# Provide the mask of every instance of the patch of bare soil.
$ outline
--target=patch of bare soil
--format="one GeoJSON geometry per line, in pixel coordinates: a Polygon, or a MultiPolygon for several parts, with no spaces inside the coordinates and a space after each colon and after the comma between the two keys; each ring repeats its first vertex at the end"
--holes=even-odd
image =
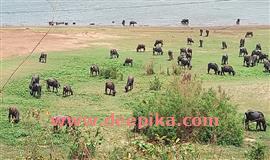
{"type": "MultiPolygon", "coordinates": [[[[93,31],[86,31],[82,32],[78,31],[79,32],[63,33],[50,33],[46,36],[38,47],[35,52],[48,51],[62,51],[76,49],[86,47],[93,45],[104,46],[110,46],[110,43],[100,42],[98,41],[106,40],[115,39],[119,37],[102,33],[98,33],[93,31]]],[[[0,29],[1,37],[1,46],[0,53],[3,58],[15,55],[29,54],[38,42],[44,35],[47,31],[40,32],[36,32],[30,29],[0,29]]]]}

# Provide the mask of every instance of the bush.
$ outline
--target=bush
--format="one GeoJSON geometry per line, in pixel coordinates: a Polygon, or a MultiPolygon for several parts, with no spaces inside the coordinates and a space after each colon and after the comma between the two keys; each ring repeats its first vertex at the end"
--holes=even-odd
{"type": "Polygon", "coordinates": [[[161,89],[161,85],[162,85],[158,77],[155,76],[153,80],[151,81],[150,82],[150,88],[148,89],[153,90],[157,91],[161,89]]]}
{"type": "Polygon", "coordinates": [[[109,158],[110,160],[131,159],[158,159],[162,160],[181,159],[198,159],[199,157],[199,153],[195,145],[189,144],[178,144],[177,142],[173,141],[170,146],[165,146],[163,142],[163,138],[161,137],[153,144],[144,140],[134,140],[127,145],[127,146],[115,148],[112,152],[109,153],[109,158]]]}
{"type": "Polygon", "coordinates": [[[146,74],[149,75],[155,74],[154,70],[154,66],[152,61],[151,63],[147,64],[145,68],[146,70],[146,74]]]}
{"type": "Polygon", "coordinates": [[[266,155],[267,151],[267,147],[264,145],[260,143],[256,143],[256,144],[252,146],[250,150],[245,154],[246,158],[250,160],[262,160],[267,159],[266,155]]]}
{"type": "Polygon", "coordinates": [[[107,79],[117,79],[119,76],[121,80],[121,77],[122,73],[120,72],[120,68],[121,64],[119,63],[113,62],[115,63],[110,63],[105,65],[106,67],[101,69],[100,72],[100,74],[99,75],[104,78],[107,79]]]}
{"type": "Polygon", "coordinates": [[[179,75],[183,72],[182,71],[181,67],[174,64],[172,66],[173,74],[175,75],[179,75]]]}
{"type": "MultiPolygon", "coordinates": [[[[138,99],[133,103],[129,103],[133,109],[134,117],[141,116],[148,117],[150,116],[155,117],[150,113],[158,113],[160,117],[174,117],[177,125],[183,117],[218,117],[218,126],[209,127],[207,126],[198,127],[172,126],[150,126],[145,133],[150,139],[155,139],[157,135],[161,137],[164,136],[171,140],[178,138],[183,141],[194,141],[202,143],[216,143],[222,145],[231,145],[240,146],[243,140],[243,135],[242,116],[237,113],[236,108],[229,103],[229,99],[223,91],[216,92],[212,89],[207,90],[203,90],[201,82],[195,78],[189,81],[183,81],[176,77],[165,92],[157,92],[151,96],[141,96],[144,98],[138,99]]],[[[157,89],[160,83],[157,77],[151,83],[151,89],[157,89]]]]}
{"type": "Polygon", "coordinates": [[[83,131],[77,130],[76,129],[74,138],[75,137],[73,145],[71,146],[71,150],[69,154],[69,158],[72,159],[90,159],[94,157],[95,157],[96,150],[98,145],[100,145],[103,138],[100,134],[99,128],[98,128],[93,136],[91,136],[92,131],[90,130],[83,131]]]}

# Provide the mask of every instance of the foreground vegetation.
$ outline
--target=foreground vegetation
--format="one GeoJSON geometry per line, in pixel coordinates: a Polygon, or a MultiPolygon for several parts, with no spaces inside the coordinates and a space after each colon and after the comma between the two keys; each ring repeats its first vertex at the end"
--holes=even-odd
{"type": "MultiPolygon", "coordinates": [[[[98,159],[124,159],[122,158],[171,159],[174,154],[177,159],[243,159],[247,156],[251,156],[259,150],[264,150],[264,147],[257,146],[257,150],[250,147],[259,141],[264,146],[270,147],[270,134],[269,129],[265,132],[245,132],[241,126],[242,114],[249,109],[259,110],[264,113],[269,123],[270,110],[269,105],[269,83],[270,75],[263,72],[262,64],[252,68],[242,67],[242,58],[238,57],[239,40],[247,30],[214,29],[210,31],[210,37],[205,39],[205,48],[198,48],[197,42],[192,46],[193,52],[192,67],[191,71],[193,78],[196,74],[196,79],[202,80],[202,84],[196,81],[203,88],[214,88],[208,91],[201,91],[206,97],[194,97],[194,93],[190,95],[191,99],[185,99],[182,93],[191,93],[187,91],[176,92],[175,90],[166,91],[171,88],[179,87],[175,80],[181,77],[182,70],[177,74],[173,73],[176,61],[167,61],[167,55],[152,57],[151,47],[156,39],[163,39],[165,43],[164,50],[172,49],[176,60],[180,47],[186,47],[186,37],[190,36],[197,41],[199,38],[198,29],[188,29],[182,30],[175,28],[138,28],[130,29],[108,28],[95,28],[65,29],[54,29],[54,32],[78,32],[93,31],[118,36],[117,40],[95,41],[95,43],[108,44],[110,46],[94,46],[90,44],[89,48],[71,51],[55,52],[48,52],[48,63],[44,64],[37,63],[38,54],[34,55],[18,72],[2,93],[0,128],[0,154],[3,159],[28,157],[35,159],[39,157],[43,159],[56,158],[62,159],[79,157],[81,153],[89,157],[94,157],[98,159]],[[113,113],[127,117],[133,115],[139,108],[145,115],[149,111],[161,111],[154,107],[158,105],[165,108],[163,113],[174,112],[179,109],[187,111],[181,113],[191,113],[187,106],[188,103],[194,108],[211,110],[212,114],[222,116],[222,112],[230,113],[233,118],[226,121],[226,125],[216,128],[216,133],[226,132],[233,138],[222,142],[217,139],[216,143],[197,143],[197,141],[189,141],[185,143],[173,136],[161,133],[175,133],[174,130],[157,130],[153,127],[151,134],[145,135],[129,132],[133,128],[123,127],[112,128],[106,127],[101,128],[95,127],[87,128],[81,127],[75,131],[53,133],[49,118],[54,115],[89,116],[96,116],[102,119],[113,113]],[[215,62],[220,64],[221,56],[225,51],[229,54],[229,64],[233,66],[236,71],[236,76],[217,76],[213,74],[206,74],[206,67],[208,62],[215,62]],[[61,85],[70,84],[74,91],[74,95],[69,97],[62,97],[61,92],[57,93],[47,92],[44,81],[48,78],[55,78],[59,80],[61,85]],[[43,88],[41,99],[35,99],[28,93],[28,85],[33,74],[39,74],[43,88]],[[21,112],[22,122],[14,125],[7,122],[7,108],[12,105],[17,106],[21,112]],[[104,85],[108,74],[105,70],[114,70],[110,77],[116,85],[117,93],[115,97],[104,95],[104,85]],[[101,76],[93,77],[89,75],[89,68],[92,63],[98,64],[104,72],[101,76]],[[124,92],[127,75],[133,75],[135,80],[134,90],[128,93],[124,92]],[[120,59],[109,59],[109,48],[118,48],[120,53],[120,59]],[[144,53],[136,53],[135,49],[138,43],[145,43],[148,51],[144,53]],[[216,101],[217,95],[219,86],[228,94],[223,99],[216,101]],[[134,58],[134,67],[122,66],[126,57],[134,58]],[[229,48],[224,51],[220,49],[222,40],[226,40],[229,48]],[[224,110],[214,110],[211,104],[222,105],[224,110]],[[147,75],[146,70],[153,65],[154,75],[147,75]],[[140,101],[152,99],[149,105],[141,105],[140,101]],[[165,138],[163,136],[170,137],[170,145],[164,145],[165,138]],[[154,142],[148,139],[153,134],[158,134],[154,142]],[[174,103],[178,99],[186,100],[186,104],[174,103]],[[161,82],[157,87],[155,77],[161,82]],[[201,103],[203,98],[208,100],[201,103]]],[[[252,29],[255,38],[247,39],[246,44],[248,51],[252,50],[257,43],[261,43],[264,52],[269,53],[270,29],[252,29]]],[[[1,63],[3,75],[1,82],[5,82],[10,74],[17,66],[24,56],[5,58],[1,63]]],[[[194,136],[207,142],[209,137],[204,135],[194,136]]],[[[205,134],[209,128],[205,129],[205,134]]]]}

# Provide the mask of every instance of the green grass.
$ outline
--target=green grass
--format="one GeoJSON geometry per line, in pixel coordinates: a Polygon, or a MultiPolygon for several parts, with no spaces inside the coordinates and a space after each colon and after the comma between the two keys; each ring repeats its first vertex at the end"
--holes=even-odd
{"type": "MultiPolygon", "coordinates": [[[[0,155],[5,159],[20,158],[25,155],[25,143],[27,143],[29,137],[38,137],[46,133],[50,127],[49,118],[50,115],[66,114],[73,116],[97,116],[101,118],[108,116],[113,112],[118,115],[128,116],[132,114],[130,109],[125,104],[131,101],[136,97],[149,92],[149,82],[157,74],[165,87],[174,76],[166,76],[166,70],[176,64],[176,60],[179,53],[179,48],[186,47],[186,37],[192,37],[196,42],[191,46],[193,50],[192,68],[191,72],[195,74],[203,80],[205,88],[214,87],[216,90],[219,85],[226,90],[231,97],[232,102],[238,106],[239,112],[242,113],[248,109],[254,109],[261,110],[267,118],[269,123],[270,118],[269,97],[269,86],[270,74],[264,73],[262,64],[252,68],[247,68],[242,66],[242,58],[238,57],[239,40],[244,35],[247,30],[210,30],[210,37],[204,38],[205,48],[198,48],[199,33],[197,29],[188,29],[184,30],[175,28],[138,28],[132,29],[110,28],[73,29],[70,32],[92,31],[118,36],[116,39],[98,40],[93,42],[103,42],[112,44],[112,47],[118,49],[120,54],[120,59],[109,59],[109,47],[94,46],[78,50],[59,52],[49,52],[48,57],[48,62],[45,64],[38,63],[38,55],[36,52],[18,71],[7,86],[2,94],[3,98],[0,109],[0,125],[1,129],[0,136],[0,155]],[[123,82],[118,79],[113,80],[116,85],[117,93],[115,97],[104,95],[104,85],[106,80],[101,77],[93,77],[89,76],[89,69],[90,65],[96,63],[102,68],[112,64],[116,65],[124,77],[123,82]],[[221,56],[226,52],[229,56],[229,64],[233,66],[236,72],[236,76],[218,76],[206,73],[208,62],[215,62],[220,64],[221,56]],[[55,78],[60,81],[61,87],[65,84],[71,85],[74,91],[74,95],[69,97],[63,98],[61,94],[63,89],[60,89],[58,94],[46,91],[45,80],[48,78],[55,78]],[[41,78],[42,89],[42,95],[40,99],[31,97],[28,90],[28,85],[33,74],[39,74],[41,78]],[[12,105],[17,106],[21,112],[22,122],[13,126],[7,122],[7,108],[12,105]],[[34,124],[35,128],[29,131],[29,123],[27,125],[26,112],[31,109],[41,109],[41,118],[38,124],[34,124]],[[151,47],[156,39],[163,39],[165,43],[164,48],[165,54],[162,56],[153,56],[151,52],[151,47]],[[135,83],[134,90],[128,93],[124,93],[124,88],[128,74],[135,76],[135,83]],[[145,74],[145,65],[153,61],[156,74],[149,76],[145,74]],[[135,49],[138,43],[145,43],[148,50],[144,53],[136,53],[135,49]],[[126,57],[132,57],[134,60],[134,66],[130,67],[122,65],[126,57]],[[170,49],[174,51],[174,62],[167,61],[168,57],[166,52],[170,49]],[[221,49],[221,41],[225,40],[229,47],[227,51],[221,49]],[[45,114],[49,111],[49,115],[45,114]]],[[[125,144],[127,140],[126,136],[128,131],[126,127],[118,128],[101,128],[105,139],[98,153],[97,157],[103,157],[116,146],[120,146],[125,144]]],[[[258,29],[253,31],[255,36],[246,40],[246,47],[250,53],[257,43],[261,43],[264,52],[269,54],[270,48],[270,29],[258,29]]],[[[5,82],[10,74],[25,57],[23,56],[17,56],[4,59],[1,63],[2,67],[2,82],[5,82]]],[[[58,148],[59,154],[67,158],[68,148],[72,143],[67,140],[69,136],[63,132],[58,135],[53,134],[49,136],[58,148]]],[[[231,158],[242,159],[245,151],[248,146],[246,141],[243,146],[235,149],[235,147],[224,147],[223,158],[231,158]]],[[[247,132],[245,137],[263,141],[270,147],[270,132],[268,128],[267,133],[247,132]]],[[[210,159],[212,150],[216,148],[223,149],[221,146],[202,146],[202,156],[210,159]]],[[[67,29],[57,29],[53,32],[69,32],[67,29]]],[[[44,148],[44,153],[49,153],[48,146],[44,148]]]]}

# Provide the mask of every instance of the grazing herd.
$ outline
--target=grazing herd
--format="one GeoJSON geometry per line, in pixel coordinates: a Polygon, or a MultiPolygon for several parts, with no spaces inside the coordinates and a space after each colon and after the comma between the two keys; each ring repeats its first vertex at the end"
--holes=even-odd
{"type": "MultiPolygon", "coordinates": [[[[247,67],[254,67],[260,63],[264,64],[265,71],[270,72],[270,62],[267,54],[262,53],[262,48],[260,44],[257,44],[255,48],[250,55],[245,47],[245,39],[240,39],[240,44],[239,57],[243,57],[243,65],[247,67]]],[[[229,63],[229,57],[227,53],[224,53],[221,58],[221,67],[219,68],[218,64],[212,62],[208,63],[207,71],[208,75],[212,69],[216,75],[224,75],[227,73],[234,76],[236,73],[232,66],[229,63]]],[[[262,112],[249,110],[245,114],[245,127],[249,130],[249,122],[256,122],[256,131],[259,127],[260,130],[266,131],[266,123],[265,118],[262,112]]],[[[191,61],[192,59],[192,48],[180,48],[180,54],[177,58],[177,64],[183,68],[192,69],[191,61]]],[[[42,88],[40,82],[40,77],[37,75],[33,75],[29,84],[30,94],[35,97],[40,97],[42,88]]],[[[58,90],[61,86],[59,81],[53,77],[49,79],[45,80],[47,85],[47,90],[50,91],[58,93],[58,90]]],[[[9,122],[18,123],[20,119],[20,115],[19,110],[15,107],[10,107],[8,116],[9,122]]],[[[164,44],[164,40],[156,40],[153,46],[153,55],[163,55],[163,50],[162,48],[164,44]]],[[[115,96],[117,92],[115,84],[111,81],[107,81],[105,84],[105,94],[115,96]]],[[[134,76],[128,76],[126,84],[124,88],[125,92],[129,92],[133,89],[134,81],[134,76]]],[[[98,64],[92,64],[89,69],[89,74],[92,76],[96,76],[100,74],[100,70],[98,64]]],[[[69,96],[73,95],[73,91],[70,85],[63,85],[63,97],[69,96]]],[[[115,49],[110,49],[110,59],[119,58],[119,52],[115,49]]],[[[39,58],[39,63],[47,63],[47,53],[42,52],[39,58]]],[[[124,60],[123,66],[133,66],[133,58],[128,57],[124,60]]],[[[135,52],[145,52],[147,47],[143,44],[138,44],[135,52]]],[[[70,127],[68,121],[69,116],[59,116],[52,117],[55,119],[60,117],[66,117],[66,121],[64,122],[64,126],[70,127]]],[[[169,61],[174,60],[173,51],[169,50],[168,53],[169,61]]],[[[187,39],[187,45],[192,45],[195,41],[189,37],[187,39]]],[[[253,37],[253,32],[247,32],[244,38],[253,37]]],[[[187,19],[183,19],[181,23],[188,26],[189,20],[187,19]]],[[[222,49],[227,49],[227,45],[225,41],[222,41],[222,49]]],[[[203,47],[203,40],[199,39],[200,46],[198,47],[203,47]]],[[[205,38],[209,36],[209,30],[206,30],[205,38]]],[[[203,36],[203,31],[204,30],[200,29],[200,36],[203,36]]],[[[136,22],[131,21],[130,25],[136,24],[136,22]]],[[[55,131],[58,129],[58,125],[54,126],[55,131]]]]}

